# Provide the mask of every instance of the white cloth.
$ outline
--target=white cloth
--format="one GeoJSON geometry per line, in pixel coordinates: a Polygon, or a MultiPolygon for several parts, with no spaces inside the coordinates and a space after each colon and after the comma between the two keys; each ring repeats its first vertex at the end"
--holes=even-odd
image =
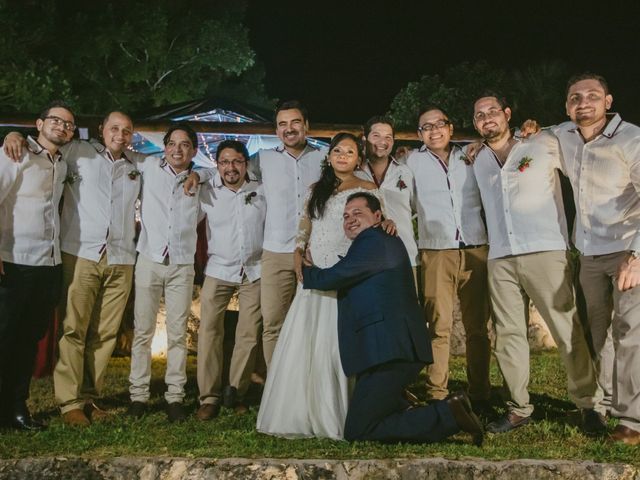
{"type": "MultiPolygon", "coordinates": [[[[403,242],[408,253],[412,266],[416,266],[418,250],[414,235],[412,216],[412,210],[414,187],[414,181],[413,174],[407,165],[400,163],[392,157],[383,180],[379,187],[379,191],[383,198],[387,217],[395,222],[399,236],[403,242]]],[[[369,163],[364,163],[361,168],[355,172],[356,176],[374,183],[374,178],[369,163]]]]}
{"type": "Polygon", "coordinates": [[[308,188],[320,178],[322,160],[326,157],[326,151],[317,149],[308,144],[298,159],[294,157],[281,145],[273,149],[261,150],[251,159],[250,166],[253,173],[262,181],[268,205],[265,224],[264,240],[263,249],[278,253],[292,253],[295,248],[295,240],[298,224],[304,208],[304,199],[308,188]]]}
{"type": "Polygon", "coordinates": [[[489,259],[536,252],[567,249],[568,239],[560,182],[557,170],[561,168],[561,154],[557,138],[546,131],[528,139],[518,141],[512,148],[503,166],[491,148],[485,144],[478,153],[474,164],[474,168],[485,211],[489,236],[489,259]],[[528,166],[522,166],[528,161],[528,166]]]}
{"type": "MultiPolygon", "coordinates": [[[[289,438],[325,437],[342,440],[349,399],[349,382],[342,369],[338,344],[336,291],[304,290],[300,284],[284,322],[272,359],[263,394],[257,421],[257,430],[263,433],[289,438]]],[[[345,255],[350,244],[343,231],[342,217],[347,197],[351,194],[364,189],[358,188],[339,192],[327,201],[324,217],[313,220],[309,245],[314,263],[319,267],[326,268],[338,263],[339,255],[345,255]]]]}
{"type": "Polygon", "coordinates": [[[454,145],[451,150],[448,166],[425,146],[411,152],[407,160],[407,165],[413,173],[416,191],[415,201],[418,218],[418,244],[420,249],[458,249],[461,241],[468,245],[483,245],[487,243],[487,233],[481,216],[482,204],[478,187],[472,166],[466,164],[463,158],[463,149],[454,145]]]}
{"type": "Polygon", "coordinates": [[[134,265],[136,256],[135,235],[135,203],[138,198],[142,180],[137,161],[144,161],[145,156],[127,150],[123,158],[113,159],[106,148],[98,142],[74,141],[64,146],[62,150],[68,167],[67,175],[73,177],[74,181],[66,184],[61,222],[61,251],[93,261],[98,262],[106,249],[108,265],[119,264],[134,265]]]}
{"type": "Polygon", "coordinates": [[[0,259],[7,262],[32,266],[52,266],[62,263],[59,244],[60,224],[58,206],[63,191],[67,168],[59,154],[53,158],[34,138],[28,137],[28,143],[20,162],[14,162],[0,150],[0,259]]]}
{"type": "Polygon", "coordinates": [[[576,223],[574,233],[575,246],[584,255],[603,255],[628,250],[640,250],[640,127],[623,121],[619,115],[610,115],[609,122],[603,131],[594,139],[586,144],[573,123],[565,123],[553,129],[559,140],[562,149],[564,169],[572,184],[576,210],[576,223]]]}
{"type": "Polygon", "coordinates": [[[208,244],[208,259],[205,271],[205,275],[230,282],[241,284],[245,274],[251,283],[261,277],[261,261],[265,217],[267,208],[263,186],[257,181],[244,182],[236,192],[223,185],[218,178],[219,183],[213,186],[207,184],[201,187],[201,209],[207,216],[206,228],[208,244]]]}
{"type": "Polygon", "coordinates": [[[137,247],[137,251],[157,263],[162,263],[168,254],[170,264],[193,264],[197,238],[196,231],[199,213],[199,198],[197,194],[193,196],[186,195],[183,190],[183,184],[191,172],[191,168],[177,174],[166,161],[154,159],[138,164],[143,174],[140,215],[141,223],[141,230],[137,247]]]}

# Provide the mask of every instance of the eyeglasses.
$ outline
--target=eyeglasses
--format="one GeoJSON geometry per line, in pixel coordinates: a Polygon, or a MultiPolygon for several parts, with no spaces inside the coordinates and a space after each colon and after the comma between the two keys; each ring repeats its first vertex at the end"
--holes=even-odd
{"type": "Polygon", "coordinates": [[[63,119],[56,116],[47,116],[42,120],[51,120],[52,124],[56,126],[62,126],[64,130],[67,130],[72,132],[76,130],[76,126],[73,122],[63,120],[63,119]]]}
{"type": "Polygon", "coordinates": [[[435,129],[441,129],[451,124],[452,123],[448,120],[440,120],[434,123],[426,123],[419,127],[418,130],[422,132],[430,132],[435,129]]]}
{"type": "Polygon", "coordinates": [[[225,160],[219,161],[218,160],[217,165],[223,167],[227,167],[231,165],[235,166],[233,167],[238,167],[244,165],[246,162],[246,160],[241,160],[235,159],[233,160],[225,160]]]}
{"type": "Polygon", "coordinates": [[[505,110],[501,109],[495,108],[493,108],[485,112],[477,112],[473,117],[475,121],[480,122],[487,120],[487,119],[496,117],[505,110]]]}

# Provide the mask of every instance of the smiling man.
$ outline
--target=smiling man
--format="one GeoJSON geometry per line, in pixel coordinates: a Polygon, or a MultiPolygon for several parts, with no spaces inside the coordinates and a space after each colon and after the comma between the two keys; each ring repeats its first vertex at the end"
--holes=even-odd
{"type": "Polygon", "coordinates": [[[59,239],[60,223],[58,210],[68,166],[62,161],[59,149],[70,141],[76,128],[73,115],[68,106],[60,102],[54,102],[42,112],[36,122],[38,138],[27,137],[27,145],[17,163],[0,152],[0,428],[7,427],[31,431],[44,429],[44,425],[33,419],[26,405],[38,342],[46,332],[61,294],[62,275],[59,239]]]}
{"type": "Polygon", "coordinates": [[[300,102],[292,100],[280,103],[275,113],[276,133],[282,144],[272,149],[260,150],[252,159],[251,169],[262,182],[267,203],[267,207],[262,258],[261,303],[263,322],[263,348],[265,360],[268,368],[285,317],[295,293],[297,283],[294,262],[295,240],[300,219],[303,213],[305,197],[310,186],[320,178],[321,164],[327,151],[317,149],[309,144],[306,137],[309,126],[306,109],[300,102]]]}
{"type": "Polygon", "coordinates": [[[186,332],[192,299],[194,275],[194,256],[196,249],[196,229],[200,211],[198,195],[189,196],[184,194],[182,185],[187,179],[194,165],[193,160],[198,148],[197,134],[186,124],[178,124],[171,127],[164,136],[164,161],[144,161],[138,164],[144,175],[141,198],[141,230],[137,248],[139,253],[135,269],[135,319],[131,358],[130,391],[132,402],[128,413],[135,417],[143,416],[150,394],[149,386],[151,375],[151,345],[156,327],[156,319],[162,294],[165,298],[167,338],[167,362],[165,380],[167,387],[165,394],[167,418],[171,422],[182,421],[187,417],[182,406],[185,394],[187,353],[186,332]]]}
{"type": "Polygon", "coordinates": [[[566,111],[573,123],[561,125],[553,130],[560,140],[566,172],[572,184],[576,208],[575,245],[580,252],[580,282],[585,295],[588,321],[599,368],[599,380],[606,391],[612,391],[611,415],[621,420],[611,435],[614,440],[633,445],[640,445],[640,351],[637,346],[640,339],[640,176],[640,127],[621,120],[620,114],[607,113],[614,102],[606,81],[601,75],[587,73],[570,78],[567,88],[566,111]],[[606,338],[611,327],[613,343],[606,338]]]}
{"type": "Polygon", "coordinates": [[[488,92],[475,101],[473,121],[475,128],[485,141],[477,154],[474,169],[485,211],[489,240],[488,280],[496,337],[495,354],[508,391],[507,414],[488,424],[487,431],[501,433],[530,423],[533,410],[528,391],[530,350],[527,335],[529,303],[533,302],[550,329],[567,372],[568,397],[581,409],[584,433],[595,435],[606,432],[606,424],[603,417],[602,390],[597,386],[595,370],[576,309],[572,268],[568,250],[568,237],[558,173],[562,167],[560,148],[556,137],[545,132],[526,140],[515,140],[509,128],[511,110],[504,98],[492,92],[488,92]]]}

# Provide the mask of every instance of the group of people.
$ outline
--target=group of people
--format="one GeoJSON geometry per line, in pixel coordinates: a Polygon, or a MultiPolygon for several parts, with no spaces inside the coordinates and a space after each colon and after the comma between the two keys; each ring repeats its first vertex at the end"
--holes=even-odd
{"type": "Polygon", "coordinates": [[[496,333],[495,354],[508,393],[506,414],[488,423],[487,432],[503,433],[530,423],[528,313],[532,300],[550,329],[567,372],[567,393],[581,411],[583,431],[591,436],[607,433],[606,415],[620,419],[609,438],[630,444],[640,444],[640,373],[633,368],[638,356],[635,332],[640,326],[640,197],[640,129],[608,111],[613,103],[605,78],[588,73],[568,80],[566,108],[570,121],[521,139],[511,132],[511,107],[497,92],[484,92],[473,104],[473,124],[484,141],[463,148],[451,142],[454,127],[444,108],[427,104],[417,115],[418,136],[423,146],[395,159],[393,121],[378,115],[365,124],[363,138],[339,132],[324,151],[307,142],[308,116],[299,101],[282,102],[274,114],[279,147],[259,151],[251,158],[242,142],[223,141],[216,151],[216,170],[194,167],[198,138],[188,125],[174,124],[164,136],[164,158],[145,157],[130,150],[133,121],[123,112],[110,112],[101,125],[101,141],[72,140],[75,125],[72,111],[64,104],[52,104],[37,119],[37,138],[8,134],[0,158],[0,424],[30,430],[45,427],[31,417],[26,403],[36,347],[61,296],[66,306],[54,379],[55,396],[67,425],[86,425],[110,415],[95,404],[135,273],[135,324],[130,377],[130,415],[144,416],[149,398],[152,339],[161,296],[166,297],[168,345],[165,398],[170,422],[186,418],[183,402],[186,379],[186,325],[192,294],[197,223],[206,220],[208,259],[202,291],[197,370],[200,421],[216,418],[222,406],[242,406],[260,341],[268,373],[256,424],[260,432],[290,438],[319,437],[385,441],[438,441],[462,430],[482,444],[484,428],[477,415],[491,411],[489,369],[491,350],[488,327],[491,316],[496,333]],[[456,295],[466,335],[468,392],[449,392],[449,349],[456,295]],[[239,317],[228,385],[222,386],[222,345],[226,305],[237,290],[239,298],[239,317]],[[575,233],[570,241],[558,171],[570,179],[576,207],[575,233]],[[406,389],[426,366],[427,405],[419,406],[408,400],[406,389]],[[576,304],[576,287],[584,291],[587,318],[581,321],[576,304]],[[578,285],[574,283],[571,244],[580,252],[578,285]],[[135,210],[138,199],[141,231],[135,244],[135,210]],[[417,215],[417,240],[412,225],[417,215]]]}

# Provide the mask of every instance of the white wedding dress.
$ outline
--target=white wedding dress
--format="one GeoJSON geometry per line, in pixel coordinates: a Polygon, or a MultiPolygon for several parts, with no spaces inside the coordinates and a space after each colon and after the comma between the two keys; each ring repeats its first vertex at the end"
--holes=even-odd
{"type": "MultiPolygon", "coordinates": [[[[306,438],[313,437],[342,439],[349,400],[350,383],[342,369],[338,344],[336,291],[304,290],[300,283],[293,301],[287,314],[277,342],[268,373],[257,420],[257,430],[263,433],[288,438],[306,438]]],[[[323,218],[312,220],[309,246],[314,264],[322,269],[332,266],[348,251],[350,241],[344,236],[342,216],[347,197],[354,192],[367,190],[359,188],[338,192],[327,201],[323,218]]],[[[377,195],[377,191],[369,191],[377,195]]]]}

